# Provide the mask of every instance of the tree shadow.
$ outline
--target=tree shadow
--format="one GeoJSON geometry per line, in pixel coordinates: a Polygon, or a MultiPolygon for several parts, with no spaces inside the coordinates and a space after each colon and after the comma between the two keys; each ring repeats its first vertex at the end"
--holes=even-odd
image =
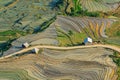
{"type": "Polygon", "coordinates": [[[60,6],[59,5],[63,4],[63,0],[52,0],[49,4],[49,5],[51,8],[52,9],[60,9],[60,6]]]}

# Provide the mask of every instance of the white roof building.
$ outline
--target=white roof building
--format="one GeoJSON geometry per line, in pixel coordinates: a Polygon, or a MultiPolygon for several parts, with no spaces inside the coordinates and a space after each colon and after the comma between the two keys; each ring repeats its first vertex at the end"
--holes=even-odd
{"type": "Polygon", "coordinates": [[[31,51],[34,53],[38,54],[39,53],[39,49],[37,48],[35,48],[31,51]]]}
{"type": "Polygon", "coordinates": [[[84,44],[88,44],[93,42],[92,38],[88,37],[84,39],[84,44]]]}
{"type": "Polygon", "coordinates": [[[26,42],[22,44],[22,47],[27,48],[30,46],[27,42],[26,42]]]}

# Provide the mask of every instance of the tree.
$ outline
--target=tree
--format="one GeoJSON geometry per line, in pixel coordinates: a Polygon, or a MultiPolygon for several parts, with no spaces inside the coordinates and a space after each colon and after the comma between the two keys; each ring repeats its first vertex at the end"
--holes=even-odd
{"type": "Polygon", "coordinates": [[[73,35],[73,33],[70,29],[68,33],[69,35],[73,35]]]}

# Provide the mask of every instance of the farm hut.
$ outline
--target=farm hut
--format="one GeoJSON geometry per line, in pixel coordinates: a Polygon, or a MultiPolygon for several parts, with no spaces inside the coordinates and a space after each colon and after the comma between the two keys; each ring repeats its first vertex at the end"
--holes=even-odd
{"type": "Polygon", "coordinates": [[[37,48],[35,48],[31,51],[34,53],[38,54],[39,53],[39,49],[37,48]]]}
{"type": "Polygon", "coordinates": [[[93,41],[92,38],[88,37],[84,39],[84,43],[85,45],[90,44],[92,44],[93,41]]]}
{"type": "Polygon", "coordinates": [[[28,48],[30,45],[26,42],[27,43],[23,43],[22,46],[24,48],[28,48]]]}

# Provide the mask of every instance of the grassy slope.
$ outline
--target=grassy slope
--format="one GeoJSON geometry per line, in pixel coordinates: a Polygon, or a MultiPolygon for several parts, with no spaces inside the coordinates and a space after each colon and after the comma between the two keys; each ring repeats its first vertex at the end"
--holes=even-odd
{"type": "Polygon", "coordinates": [[[109,28],[106,29],[106,34],[110,37],[106,39],[105,40],[106,43],[120,46],[120,20],[116,21],[118,22],[113,23],[113,25],[109,28]]]}
{"type": "Polygon", "coordinates": [[[110,56],[113,60],[113,62],[115,62],[118,67],[117,69],[118,79],[119,80],[120,80],[120,54],[118,52],[114,52],[114,54],[110,56]]]}
{"type": "Polygon", "coordinates": [[[59,45],[62,46],[70,46],[77,45],[81,45],[84,40],[84,38],[88,37],[87,36],[86,34],[82,32],[83,33],[80,33],[72,31],[66,32],[60,29],[57,29],[58,36],[57,40],[59,41],[59,45]]]}
{"type": "MultiPolygon", "coordinates": [[[[112,10],[109,5],[105,4],[108,3],[112,3],[119,2],[120,0],[68,0],[69,2],[68,1],[69,4],[68,9],[70,10],[70,8],[74,6],[76,12],[79,8],[80,9],[79,5],[80,7],[80,3],[81,4],[83,8],[88,10],[89,11],[104,11],[102,12],[112,11],[112,10]],[[71,5],[72,5],[72,6],[71,7],[71,5]]],[[[72,11],[68,11],[70,12],[72,11]]]]}
{"type": "Polygon", "coordinates": [[[14,39],[19,37],[22,36],[26,35],[26,33],[22,31],[14,30],[7,30],[9,31],[0,32],[0,41],[6,41],[10,39],[14,39]]]}
{"type": "MultiPolygon", "coordinates": [[[[11,47],[11,42],[18,38],[27,34],[28,33],[22,32],[24,31],[12,30],[7,30],[9,31],[0,32],[0,42],[1,40],[0,45],[0,51],[5,51],[11,47]]],[[[2,55],[1,53],[0,56],[2,55]]]]}
{"type": "MultiPolygon", "coordinates": [[[[120,46],[120,20],[116,21],[118,22],[113,23],[113,25],[109,28],[106,29],[106,33],[109,37],[109,38],[104,40],[106,44],[107,43],[108,44],[120,46]]],[[[120,80],[120,54],[118,52],[114,52],[114,53],[111,57],[118,67],[117,70],[118,79],[116,80],[120,80]]]]}
{"type": "Polygon", "coordinates": [[[8,80],[6,79],[13,80],[37,80],[29,76],[27,72],[23,70],[0,70],[0,80],[4,80],[2,79],[8,80]]]}
{"type": "Polygon", "coordinates": [[[9,3],[14,1],[16,0],[0,0],[0,6],[4,6],[9,3]]]}
{"type": "MultiPolygon", "coordinates": [[[[59,40],[60,44],[60,46],[63,46],[74,45],[80,44],[84,41],[82,40],[87,36],[83,33],[81,33],[71,32],[71,31],[67,33],[61,32],[62,31],[58,31],[58,38],[57,39],[59,40]]],[[[120,21],[119,21],[115,23],[114,23],[112,27],[107,29],[106,31],[108,36],[110,36],[110,38],[106,39],[105,42],[111,44],[120,45],[120,40],[119,42],[120,38],[120,26],[119,25],[120,21]]],[[[5,41],[11,39],[17,38],[26,34],[27,33],[23,33],[19,31],[14,31],[8,30],[10,31],[0,32],[0,41],[5,41]]],[[[119,77],[120,75],[119,70],[120,68],[118,70],[119,77]]]]}

